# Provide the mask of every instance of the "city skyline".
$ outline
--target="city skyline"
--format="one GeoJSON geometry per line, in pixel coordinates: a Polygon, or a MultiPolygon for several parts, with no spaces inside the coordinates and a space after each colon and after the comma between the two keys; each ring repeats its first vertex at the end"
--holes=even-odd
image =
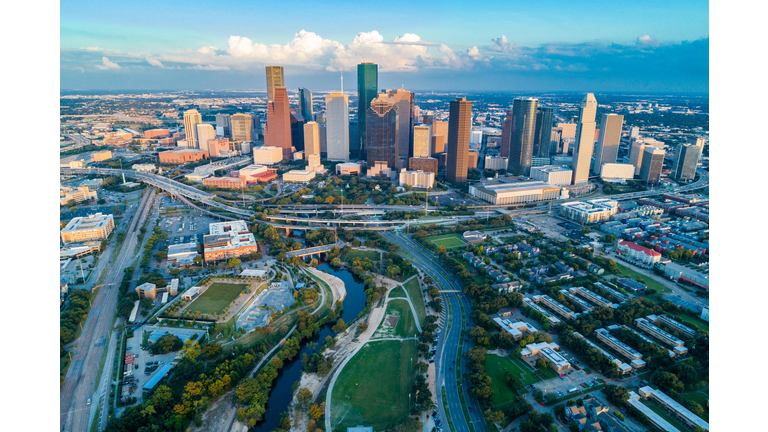
{"type": "MultiPolygon", "coordinates": [[[[150,12],[207,21],[216,29],[203,32],[188,28],[148,27],[158,16],[149,17],[142,25],[127,25],[93,10],[82,11],[83,2],[61,9],[60,82],[63,89],[109,90],[116,89],[265,89],[263,81],[254,78],[264,74],[266,65],[284,65],[287,88],[336,89],[340,69],[352,72],[357,64],[371,61],[379,65],[381,88],[408,88],[420,90],[615,91],[708,92],[709,80],[709,36],[706,4],[688,4],[663,7],[659,1],[641,6],[564,3],[550,7],[522,5],[500,10],[487,5],[474,5],[470,11],[451,3],[430,6],[435,22],[416,22],[412,19],[431,5],[408,5],[398,22],[391,7],[382,7],[375,24],[337,25],[356,9],[353,5],[328,7],[320,11],[308,5],[307,9],[317,14],[311,20],[291,15],[290,24],[280,18],[258,26],[243,26],[242,16],[229,16],[232,3],[203,12],[200,6],[171,9],[168,4],[146,6],[150,12]]],[[[121,17],[130,17],[137,13],[134,6],[122,6],[121,17]]]]}

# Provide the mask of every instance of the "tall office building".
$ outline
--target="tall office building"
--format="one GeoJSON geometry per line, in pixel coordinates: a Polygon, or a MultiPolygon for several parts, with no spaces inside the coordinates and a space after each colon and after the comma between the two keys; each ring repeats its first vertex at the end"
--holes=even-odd
{"type": "Polygon", "coordinates": [[[205,123],[200,123],[195,125],[196,127],[196,135],[199,149],[206,151],[210,153],[208,143],[208,141],[216,139],[216,131],[213,126],[213,125],[205,123]]]}
{"type": "Polygon", "coordinates": [[[242,113],[238,113],[231,116],[232,134],[232,141],[252,141],[252,118],[250,115],[242,113]]]}
{"type": "Polygon", "coordinates": [[[198,148],[197,140],[196,135],[196,125],[203,122],[200,113],[195,109],[191,109],[184,112],[183,117],[184,124],[185,128],[186,140],[187,148],[198,148]]]}
{"type": "Polygon", "coordinates": [[[426,125],[431,125],[434,123],[435,119],[434,115],[430,114],[424,114],[423,117],[423,123],[426,125]]]}
{"type": "Polygon", "coordinates": [[[665,154],[665,150],[649,146],[648,146],[642,151],[644,152],[640,174],[640,179],[645,183],[649,185],[655,185],[659,183],[661,173],[665,154]]]}
{"type": "Polygon", "coordinates": [[[554,107],[538,107],[536,117],[535,129],[533,147],[533,153],[535,157],[550,157],[551,131],[554,120],[554,107]]]}
{"type": "Polygon", "coordinates": [[[282,66],[266,66],[267,90],[268,98],[268,102],[274,101],[275,93],[275,89],[278,87],[285,87],[284,78],[284,72],[282,66]]]}
{"type": "Polygon", "coordinates": [[[700,147],[694,143],[692,144],[683,144],[679,146],[672,173],[672,177],[676,180],[681,181],[692,181],[695,177],[697,164],[701,153],[700,147]]]}
{"type": "Polygon", "coordinates": [[[327,159],[334,161],[349,161],[350,146],[349,135],[349,111],[348,96],[339,92],[333,92],[325,97],[326,108],[325,115],[326,128],[325,129],[326,137],[327,159]]]}
{"type": "Polygon", "coordinates": [[[445,147],[448,137],[448,122],[442,121],[433,121],[432,126],[432,154],[433,156],[437,154],[445,152],[445,147]]]}
{"type": "Polygon", "coordinates": [[[296,110],[290,110],[291,134],[291,144],[295,151],[304,151],[304,131],[303,127],[306,122],[303,116],[296,110]]]}
{"type": "Polygon", "coordinates": [[[252,132],[252,140],[257,140],[260,134],[260,125],[261,119],[259,115],[253,112],[249,114],[251,116],[252,124],[252,128],[251,126],[252,132]]]}
{"type": "Polygon", "coordinates": [[[292,160],[292,144],[290,114],[289,102],[286,87],[275,87],[274,92],[275,100],[268,103],[267,110],[267,119],[264,134],[264,145],[269,146],[280,147],[283,152],[283,159],[288,160],[292,160]]]}
{"type": "Polygon", "coordinates": [[[306,155],[320,154],[320,141],[319,128],[317,122],[311,121],[304,124],[303,128],[304,140],[304,150],[306,155]]]}
{"type": "Polygon", "coordinates": [[[414,109],[415,93],[401,89],[395,90],[387,90],[387,95],[394,100],[397,107],[398,121],[398,157],[406,159],[410,156],[413,143],[413,137],[412,133],[414,125],[413,113],[414,109]]]}
{"type": "Polygon", "coordinates": [[[377,98],[372,101],[370,107],[367,111],[366,122],[367,163],[369,169],[375,166],[376,162],[385,162],[390,169],[396,170],[398,157],[397,151],[398,145],[398,125],[397,118],[398,116],[396,102],[384,93],[380,93],[377,98]]]}
{"type": "Polygon", "coordinates": [[[584,183],[588,181],[591,160],[594,147],[595,133],[596,125],[595,120],[598,103],[592,93],[587,93],[580,106],[578,122],[576,130],[576,146],[574,150],[573,161],[573,185],[584,183]]]}
{"type": "Polygon", "coordinates": [[[635,167],[635,171],[634,175],[639,175],[642,164],[645,147],[663,148],[665,143],[651,138],[634,138],[632,142],[629,155],[630,163],[635,167]]]}
{"type": "Polygon", "coordinates": [[[418,125],[414,126],[413,141],[413,157],[419,158],[420,157],[429,157],[431,154],[431,125],[418,125]]]}
{"type": "Polygon", "coordinates": [[[703,151],[705,143],[705,139],[704,138],[694,137],[690,137],[688,141],[689,141],[690,144],[695,144],[698,148],[699,146],[699,158],[698,162],[701,162],[701,156],[703,155],[703,151]]]}
{"type": "Polygon", "coordinates": [[[352,146],[359,144],[359,126],[358,119],[350,119],[348,123],[349,131],[349,136],[348,141],[350,149],[350,154],[352,151],[352,146]]]}
{"type": "Polygon", "coordinates": [[[506,115],[503,121],[502,126],[502,132],[500,148],[500,156],[503,157],[508,158],[510,154],[511,133],[512,129],[512,110],[507,110],[506,115]]]}
{"type": "Polygon", "coordinates": [[[533,154],[533,145],[535,132],[537,108],[538,100],[533,98],[517,98],[513,100],[510,130],[509,158],[508,169],[512,174],[529,177],[533,154]]]}
{"type": "Polygon", "coordinates": [[[217,134],[226,137],[231,138],[231,115],[219,113],[215,115],[215,119],[217,134]]]}
{"type": "Polygon", "coordinates": [[[373,100],[377,98],[378,80],[378,66],[374,63],[360,63],[357,68],[358,104],[358,119],[359,141],[357,147],[358,154],[361,159],[367,159],[366,155],[367,149],[367,114],[373,100]]]}
{"type": "Polygon", "coordinates": [[[313,113],[313,98],[312,94],[310,90],[305,88],[299,89],[300,97],[300,113],[305,120],[305,121],[309,122],[314,120],[313,113]]]}
{"type": "Polygon", "coordinates": [[[630,139],[639,137],[639,127],[635,126],[633,126],[632,128],[631,126],[629,133],[629,137],[630,139]]]}
{"type": "Polygon", "coordinates": [[[601,124],[599,136],[594,155],[594,162],[592,172],[599,176],[603,164],[608,163],[616,163],[623,122],[623,115],[611,114],[603,114],[601,118],[601,124]]]}
{"type": "Polygon", "coordinates": [[[447,149],[446,174],[446,180],[450,182],[459,183],[464,183],[467,179],[470,135],[472,116],[472,103],[464,98],[458,98],[449,102],[449,119],[447,149]]]}

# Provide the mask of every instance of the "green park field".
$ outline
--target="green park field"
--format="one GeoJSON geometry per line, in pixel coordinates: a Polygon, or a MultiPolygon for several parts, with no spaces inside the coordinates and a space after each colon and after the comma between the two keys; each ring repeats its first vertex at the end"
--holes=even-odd
{"type": "Polygon", "coordinates": [[[352,263],[355,259],[359,259],[362,261],[367,257],[370,261],[377,262],[380,258],[380,253],[376,251],[370,250],[366,250],[352,249],[348,252],[343,252],[340,256],[340,260],[344,262],[352,263]]]}
{"type": "Polygon", "coordinates": [[[455,233],[451,233],[453,234],[448,234],[430,237],[429,236],[429,241],[438,246],[444,246],[448,249],[460,248],[466,246],[466,243],[462,240],[460,235],[455,233]]]}
{"type": "Polygon", "coordinates": [[[403,285],[405,289],[410,297],[416,311],[420,325],[426,325],[426,312],[424,304],[424,300],[420,285],[418,279],[415,277],[403,285]]]}
{"type": "Polygon", "coordinates": [[[497,355],[487,354],[485,360],[484,364],[486,372],[492,379],[491,387],[493,391],[492,402],[496,410],[504,407],[513,401],[515,393],[506,383],[505,375],[509,372],[519,379],[522,387],[541,381],[532,371],[517,362],[505,357],[501,357],[497,355]]]}
{"type": "Polygon", "coordinates": [[[185,310],[191,312],[199,312],[203,314],[219,314],[237,298],[248,286],[247,284],[236,284],[215,282],[202,294],[189,305],[185,310]]]}
{"type": "Polygon", "coordinates": [[[347,363],[334,386],[332,396],[332,431],[343,432],[349,427],[360,425],[372,426],[375,431],[385,430],[404,420],[408,415],[413,398],[408,397],[415,375],[414,366],[418,358],[416,340],[394,341],[369,342],[347,363]]]}

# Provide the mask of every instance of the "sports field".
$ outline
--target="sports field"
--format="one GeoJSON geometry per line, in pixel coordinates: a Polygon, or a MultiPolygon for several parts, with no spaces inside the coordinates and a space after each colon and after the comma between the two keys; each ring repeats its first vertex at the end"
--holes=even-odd
{"type": "Polygon", "coordinates": [[[460,235],[455,233],[437,236],[429,237],[429,241],[438,246],[444,246],[448,249],[460,248],[466,246],[466,243],[462,240],[460,235]]]}
{"type": "Polygon", "coordinates": [[[189,305],[185,310],[191,312],[199,312],[205,314],[219,314],[238,297],[240,293],[244,291],[249,286],[246,284],[235,284],[215,282],[202,294],[189,305]]]}
{"type": "Polygon", "coordinates": [[[331,423],[333,431],[344,432],[349,427],[354,427],[359,425],[372,426],[374,431],[383,431],[407,418],[413,398],[408,396],[414,379],[414,366],[418,357],[415,340],[407,341],[393,341],[369,342],[346,364],[334,386],[331,401],[331,423]]]}

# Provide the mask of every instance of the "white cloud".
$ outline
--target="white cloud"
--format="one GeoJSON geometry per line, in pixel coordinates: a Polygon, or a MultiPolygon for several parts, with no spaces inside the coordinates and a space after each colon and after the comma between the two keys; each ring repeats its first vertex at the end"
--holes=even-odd
{"type": "Polygon", "coordinates": [[[648,47],[657,47],[660,45],[659,44],[654,38],[647,34],[644,35],[640,36],[639,36],[637,40],[638,45],[640,45],[648,47]]]}
{"type": "Polygon", "coordinates": [[[481,60],[482,58],[482,53],[481,55],[477,47],[478,46],[474,46],[470,49],[469,49],[467,53],[468,57],[474,60],[481,60]]]}
{"type": "Polygon", "coordinates": [[[158,60],[150,57],[146,57],[145,59],[150,65],[165,69],[167,67],[158,60]]]}
{"type": "Polygon", "coordinates": [[[215,71],[230,70],[230,67],[226,66],[210,65],[201,65],[197,64],[199,65],[185,67],[187,68],[185,69],[196,70],[215,71]]]}
{"type": "Polygon", "coordinates": [[[506,53],[512,52],[515,46],[515,42],[509,42],[504,34],[499,38],[494,38],[490,40],[495,44],[486,47],[488,50],[506,53]]]}
{"type": "Polygon", "coordinates": [[[120,69],[120,66],[116,63],[111,61],[106,57],[102,57],[102,64],[96,65],[96,68],[101,70],[116,69],[120,69]]]}
{"type": "Polygon", "coordinates": [[[104,49],[97,46],[94,46],[90,47],[83,47],[79,48],[82,50],[89,51],[104,51],[104,49]]]}

